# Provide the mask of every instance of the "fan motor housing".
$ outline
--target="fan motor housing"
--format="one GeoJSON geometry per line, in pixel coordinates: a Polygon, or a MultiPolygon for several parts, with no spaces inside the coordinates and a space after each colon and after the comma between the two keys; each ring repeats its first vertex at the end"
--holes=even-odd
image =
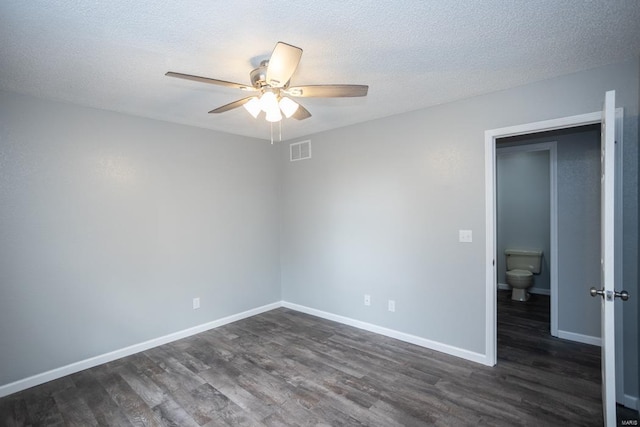
{"type": "Polygon", "coordinates": [[[261,88],[267,85],[266,80],[267,69],[269,62],[268,60],[263,60],[258,68],[256,68],[250,72],[250,80],[252,85],[256,88],[261,88]]]}

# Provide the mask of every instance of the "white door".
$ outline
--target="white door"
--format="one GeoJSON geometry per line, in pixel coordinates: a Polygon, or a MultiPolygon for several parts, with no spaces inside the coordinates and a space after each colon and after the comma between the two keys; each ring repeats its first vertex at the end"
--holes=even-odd
{"type": "Polygon", "coordinates": [[[591,296],[600,295],[601,299],[602,377],[602,390],[603,412],[605,426],[610,427],[616,426],[615,351],[615,330],[614,301],[616,296],[625,300],[629,298],[625,291],[617,293],[614,288],[614,226],[615,134],[615,91],[608,91],[605,96],[601,128],[601,256],[601,290],[591,289],[591,296]]]}

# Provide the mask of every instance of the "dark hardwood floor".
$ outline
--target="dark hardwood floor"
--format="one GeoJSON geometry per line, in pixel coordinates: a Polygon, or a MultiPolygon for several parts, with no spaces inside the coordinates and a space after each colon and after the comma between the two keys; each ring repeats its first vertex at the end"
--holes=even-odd
{"type": "Polygon", "coordinates": [[[375,334],[282,308],[275,310],[62,378],[0,399],[0,426],[47,425],[115,425],[119,426],[142,425],[199,426],[238,425],[333,425],[411,426],[434,425],[542,426],[601,425],[599,362],[599,348],[571,343],[548,337],[548,299],[534,297],[528,304],[511,302],[502,291],[499,298],[499,364],[491,368],[375,334]]]}
{"type": "MultiPolygon", "coordinates": [[[[524,304],[510,299],[511,291],[498,291],[498,368],[502,367],[502,361],[506,360],[524,365],[540,373],[542,382],[548,381],[547,385],[553,387],[552,382],[568,381],[571,385],[564,390],[578,394],[596,410],[592,420],[585,421],[583,425],[602,425],[601,396],[600,347],[585,345],[552,337],[550,333],[550,296],[531,294],[530,300],[524,304]],[[583,384],[589,384],[588,388],[582,389],[579,382],[574,383],[572,378],[579,378],[583,384]]],[[[639,423],[638,412],[618,405],[617,412],[618,425],[622,425],[623,420],[639,423]]],[[[562,405],[561,397],[557,404],[562,405]]]]}

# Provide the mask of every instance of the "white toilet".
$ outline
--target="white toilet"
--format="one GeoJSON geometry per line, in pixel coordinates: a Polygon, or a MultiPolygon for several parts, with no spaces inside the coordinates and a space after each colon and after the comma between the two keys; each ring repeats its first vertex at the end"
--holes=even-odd
{"type": "Polygon", "coordinates": [[[527,301],[530,295],[526,290],[533,285],[533,274],[539,274],[541,269],[542,251],[538,250],[505,249],[506,261],[506,283],[512,287],[512,300],[523,301],[527,301]]]}

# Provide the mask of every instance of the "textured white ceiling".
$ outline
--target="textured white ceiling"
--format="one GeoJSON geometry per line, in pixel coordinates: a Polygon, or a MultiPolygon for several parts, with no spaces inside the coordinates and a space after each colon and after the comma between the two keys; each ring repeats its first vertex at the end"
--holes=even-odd
{"type": "Polygon", "coordinates": [[[37,0],[1,0],[0,13],[0,88],[32,95],[264,139],[269,137],[268,123],[251,118],[242,108],[218,115],[206,114],[209,110],[245,96],[241,91],[163,76],[168,70],[249,84],[249,71],[269,55],[278,40],[304,48],[301,64],[292,80],[292,85],[345,83],[370,85],[367,98],[319,99],[300,99],[313,116],[305,121],[283,120],[283,138],[288,139],[557,76],[627,59],[640,54],[640,0],[462,0],[349,1],[341,0],[305,1],[256,0],[240,1],[111,0],[107,1],[37,0]]]}

